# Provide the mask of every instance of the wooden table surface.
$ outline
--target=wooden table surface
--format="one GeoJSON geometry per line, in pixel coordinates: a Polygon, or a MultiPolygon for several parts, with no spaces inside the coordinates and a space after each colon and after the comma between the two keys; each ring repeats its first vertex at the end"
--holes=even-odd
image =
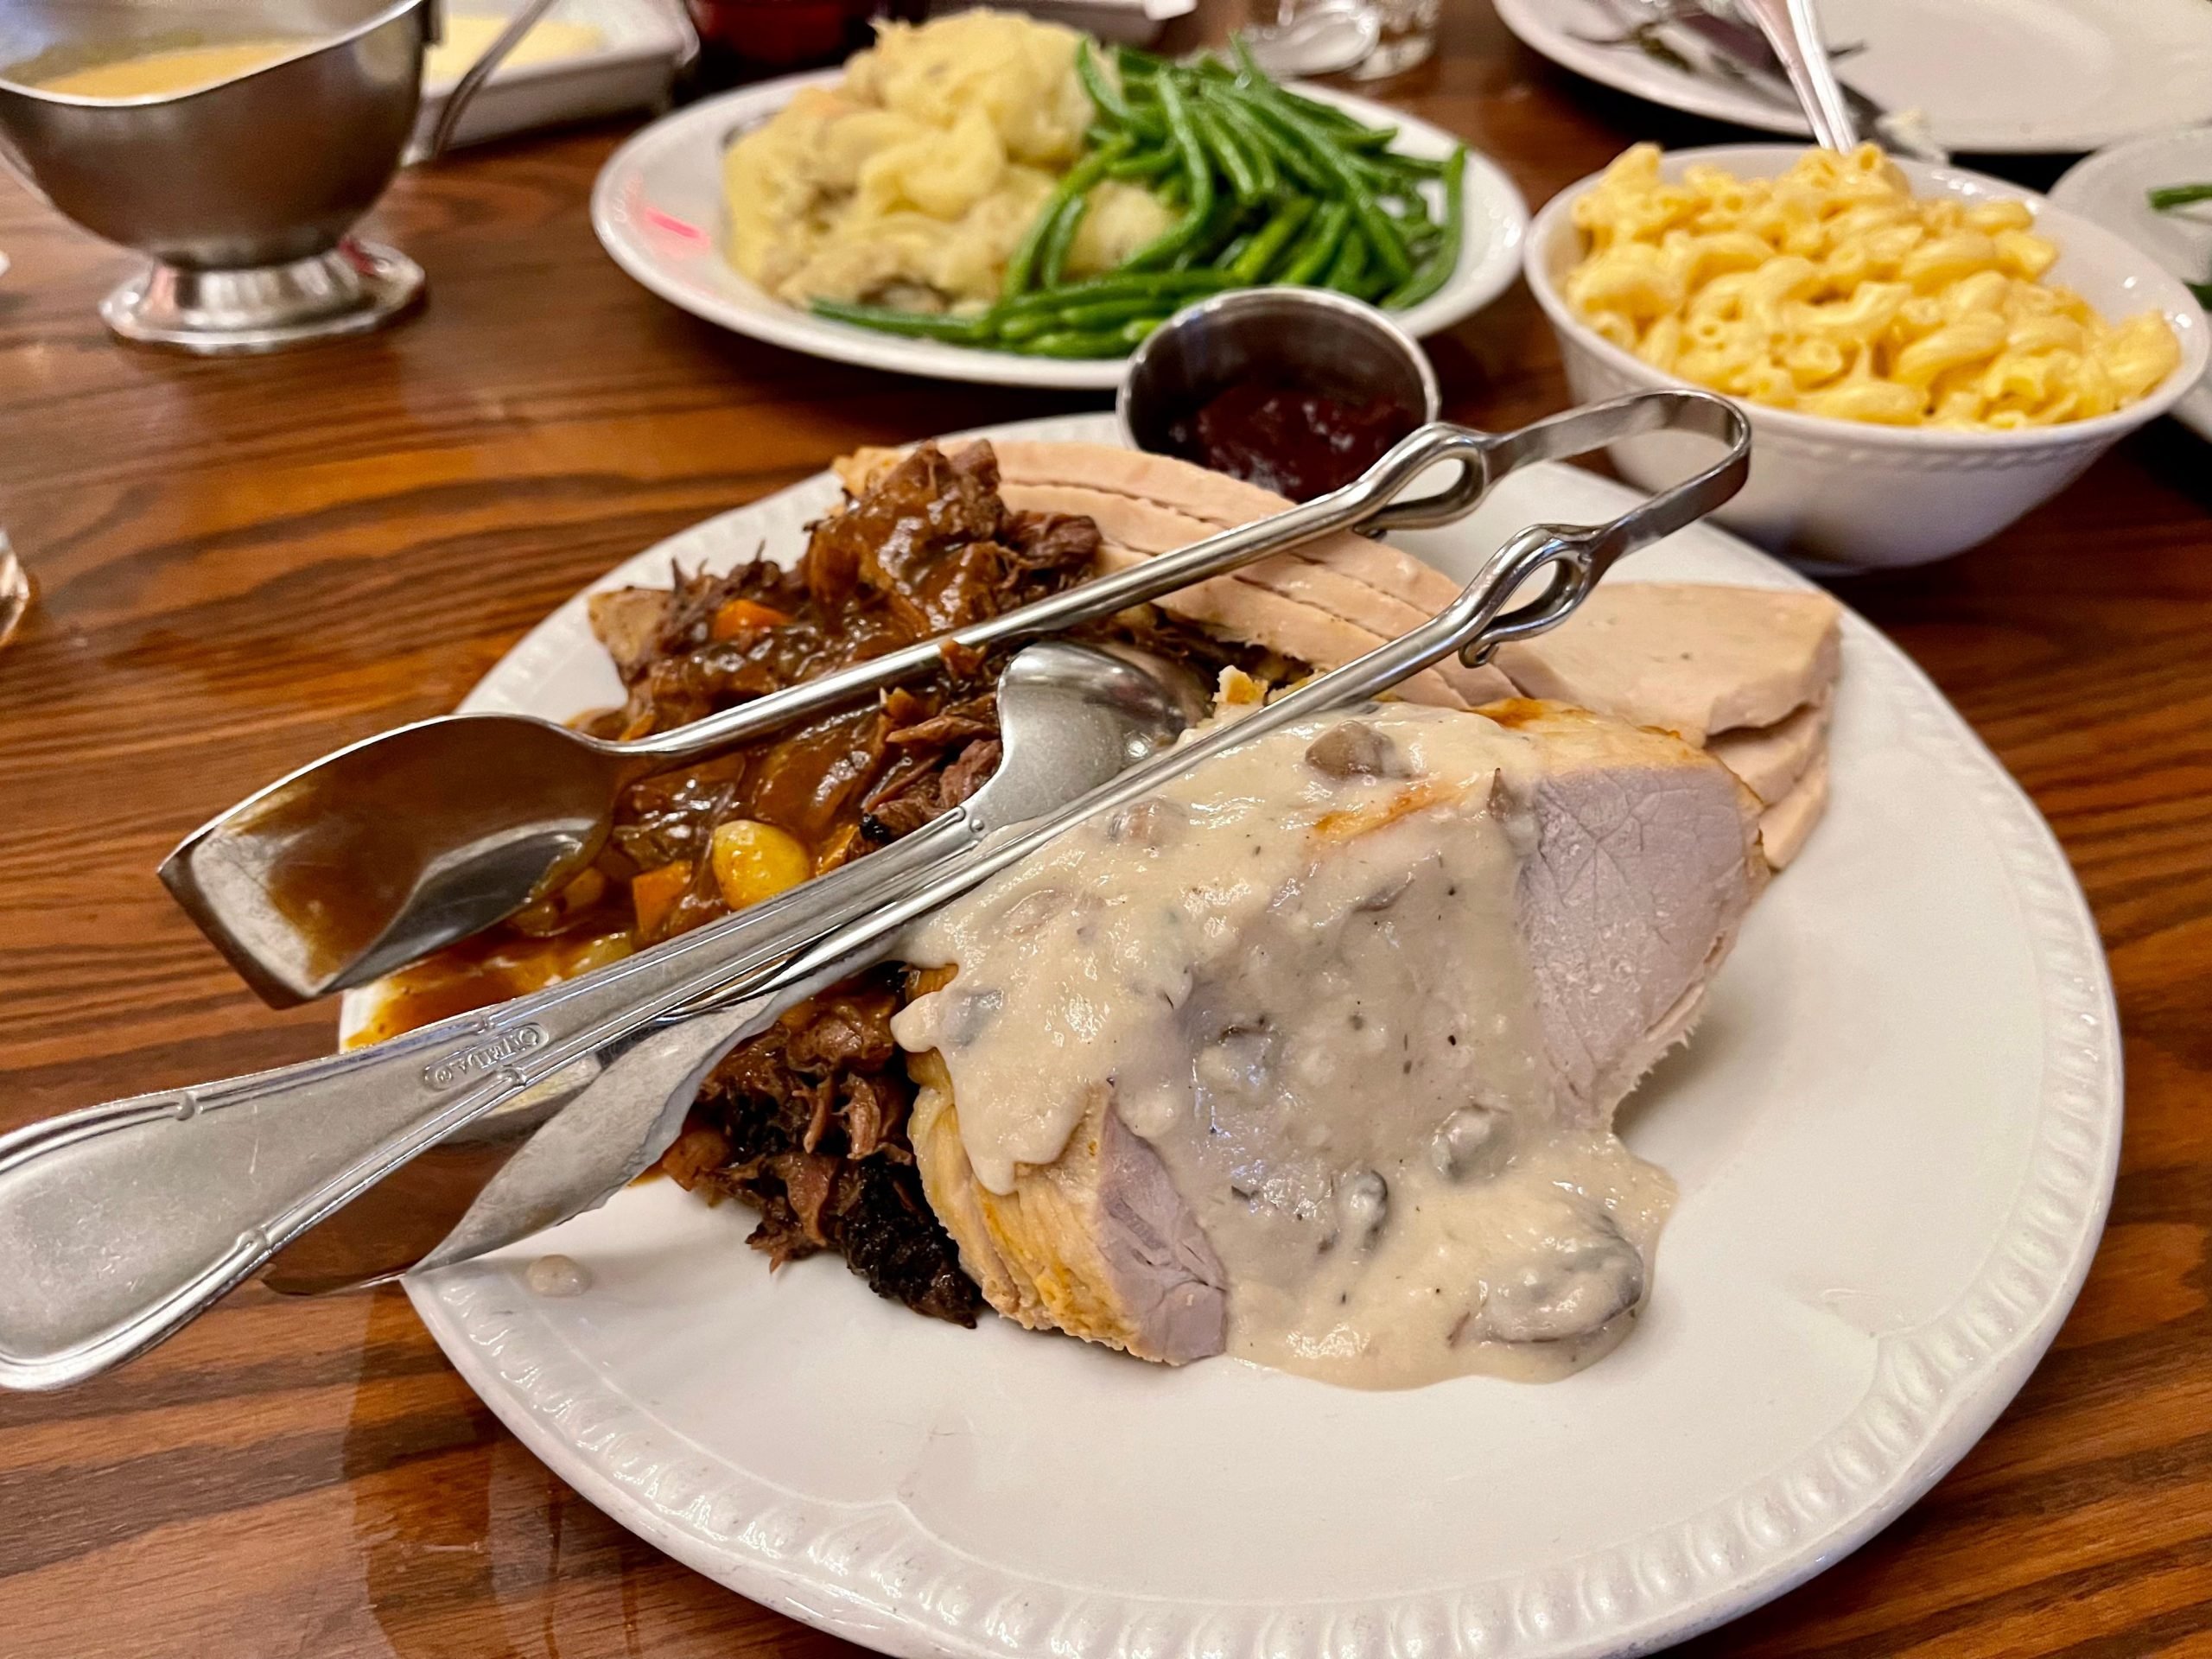
{"type": "MultiPolygon", "coordinates": [[[[844,449],[1096,404],[1077,397],[938,385],[813,361],[728,336],[653,299],[616,271],[588,229],[587,189],[621,130],[601,129],[481,149],[399,181],[372,222],[431,271],[428,312],[376,338],[270,359],[203,363],[118,347],[92,308],[130,263],[0,184],[0,243],[16,267],[0,285],[0,512],[42,590],[23,637],[0,656],[0,1128],[99,1099],[310,1057],[332,1040],[327,1007],[275,1015],[251,998],[167,900],[152,871],[179,836],[261,783],[346,741],[448,709],[526,628],[586,581],[652,540],[810,474],[844,449]]],[[[2112,1222],[2083,1296],[2044,1363],[1984,1443],[1904,1519],[1809,1586],[1683,1649],[1702,1656],[2212,1656],[2212,1338],[2205,1255],[2212,1186],[2212,453],[2169,424],[2125,444],[2065,496],[1973,554],[1930,569],[1838,588],[1923,664],[2038,801],[2082,875],[2110,950],[2126,1036],[2128,1132],[2112,1222]]],[[[524,1452],[455,1377],[396,1290],[296,1304],[253,1287],[125,1372],[60,1396],[0,1398],[0,1652],[16,1659],[173,1656],[537,1659],[830,1652],[842,1645],[723,1592],[614,1526],[524,1452]]],[[[1440,58],[1386,93],[1497,157],[1535,203],[1637,137],[1697,143],[1714,132],[1579,83],[1516,46],[1478,0],[1454,0],[1440,58]]],[[[1452,416],[1503,426],[1565,403],[1554,343],[1519,290],[1432,346],[1452,416]]]]}

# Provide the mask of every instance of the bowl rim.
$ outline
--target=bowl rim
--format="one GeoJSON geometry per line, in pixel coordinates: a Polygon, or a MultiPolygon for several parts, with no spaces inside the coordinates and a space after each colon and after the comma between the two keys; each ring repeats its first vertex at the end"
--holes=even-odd
{"type": "Polygon", "coordinates": [[[1313,307],[1348,315],[1388,340],[1414,370],[1422,395],[1421,421],[1433,423],[1440,418],[1440,386],[1433,362],[1417,339],[1380,308],[1334,290],[1300,287],[1258,287],[1231,289],[1198,298],[1173,313],[1129,353],[1116,389],[1113,414],[1126,446],[1142,452],[1132,417],[1133,391],[1140,366],[1154,346],[1180,329],[1204,325],[1207,320],[1236,309],[1269,307],[1313,307]]]}
{"type": "MultiPolygon", "coordinates": [[[[2048,195],[1972,169],[1891,156],[1919,190],[1930,183],[1954,195],[1991,195],[2025,202],[2036,214],[2037,229],[2068,251],[2101,260],[2140,284],[2149,302],[2172,327],[2182,347],[2182,361],[2164,380],[2136,401],[2101,416],[2018,430],[1980,431],[1923,426],[1900,427],[1783,409],[1728,393],[1757,424],[1811,441],[1833,442],[1846,433],[1877,449],[1955,450],[1975,454],[2060,448],[2119,437],[2166,412],[2204,378],[2212,353],[2212,318],[2175,276],[2124,239],[2094,222],[2051,202],[2048,195]]],[[[1546,254],[1576,200],[1602,179],[1603,168],[1562,188],[1537,211],[1523,245],[1523,280],[1564,346],[1569,340],[1617,371],[1651,385],[1713,390],[1652,365],[1601,336],[1575,313],[1545,268],[1546,254]]],[[[1662,150],[1662,166],[1794,160],[1808,152],[1806,144],[1771,143],[1711,145],[1662,150]]]]}

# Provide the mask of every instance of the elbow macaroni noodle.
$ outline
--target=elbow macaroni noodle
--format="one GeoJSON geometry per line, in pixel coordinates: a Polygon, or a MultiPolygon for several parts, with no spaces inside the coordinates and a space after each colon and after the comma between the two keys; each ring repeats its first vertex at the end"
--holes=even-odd
{"type": "Polygon", "coordinates": [[[1590,251],[1562,283],[1567,300],[1599,335],[1662,371],[1729,394],[1808,414],[1873,423],[1984,430],[2017,429],[2100,416],[2143,397],[2181,363],[2181,345],[2156,311],[2108,324],[2078,294],[2040,280],[2059,254],[2019,200],[1916,200],[1904,175],[1872,144],[1846,155],[1811,150],[1779,178],[1740,180],[1713,166],[1690,167],[1678,183],[1661,178],[1659,149],[1643,143],[1625,151],[1572,209],[1590,251]]]}

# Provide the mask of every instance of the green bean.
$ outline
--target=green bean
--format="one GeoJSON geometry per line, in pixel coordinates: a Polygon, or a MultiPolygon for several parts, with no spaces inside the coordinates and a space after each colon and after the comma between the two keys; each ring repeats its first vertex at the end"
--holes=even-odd
{"type": "Polygon", "coordinates": [[[1062,282],[1067,257],[1090,206],[1088,194],[1071,196],[1058,210],[1040,251],[1037,265],[1038,284],[1047,289],[1058,286],[1062,282]]]}
{"type": "Polygon", "coordinates": [[[958,344],[987,343],[992,326],[990,313],[965,316],[906,312],[882,307],[817,299],[810,307],[813,314],[826,319],[904,336],[938,340],[958,344]]]}
{"type": "Polygon", "coordinates": [[[1356,225],[1347,227],[1338,251],[1323,277],[1321,285],[1357,296],[1362,292],[1362,283],[1367,270],[1369,245],[1365,237],[1356,225]]]}
{"type": "Polygon", "coordinates": [[[1180,271],[1194,269],[1217,269],[1222,251],[1236,235],[1246,216],[1245,205],[1230,197],[1218,200],[1208,223],[1172,261],[1170,270],[1180,271]]]}
{"type": "Polygon", "coordinates": [[[1124,355],[1129,344],[1120,329],[1086,332],[1065,330],[1039,334],[1010,345],[1010,349],[1028,355],[1067,359],[1112,358],[1124,355]]]}
{"type": "Polygon", "coordinates": [[[1230,92],[1222,86],[1213,85],[1201,88],[1206,106],[1242,146],[1257,176],[1257,194],[1263,199],[1278,195],[1281,188],[1281,168],[1274,149],[1264,134],[1251,124],[1230,92]]]}
{"type": "Polygon", "coordinates": [[[1175,76],[1164,73],[1157,77],[1162,109],[1183,164],[1188,205],[1181,219],[1124,262],[1124,269],[1141,270],[1169,263],[1205,230],[1211,221],[1215,199],[1213,171],[1195,130],[1190,111],[1175,76]]]}
{"type": "Polygon", "coordinates": [[[1079,80],[1094,105],[1111,123],[1126,128],[1133,114],[1120,89],[1107,78],[1095,58],[1091,42],[1086,39],[1080,43],[1076,55],[1076,67],[1079,80]]]}
{"type": "Polygon", "coordinates": [[[1031,286],[1049,238],[1068,203],[1083,198],[1126,149],[1128,141],[1120,137],[1086,155],[1064,176],[1042,207],[1008,260],[1001,288],[1002,297],[1015,297],[1031,286]]]}
{"type": "Polygon", "coordinates": [[[2212,182],[2171,185],[2151,189],[2146,193],[2149,206],[2155,211],[2163,213],[2204,200],[2212,200],[2212,182]]]}
{"type": "Polygon", "coordinates": [[[1391,308],[1407,308],[1427,299],[1438,291],[1456,270],[1465,233],[1465,175],[1466,151],[1465,145],[1456,147],[1445,164],[1442,182],[1445,197],[1445,219],[1440,240],[1422,257],[1421,264],[1410,277],[1391,289],[1382,302],[1391,308]]]}
{"type": "Polygon", "coordinates": [[[1150,79],[1169,66],[1160,58],[1125,44],[1118,44],[1114,48],[1116,64],[1126,82],[1133,76],[1150,79]]]}
{"type": "Polygon", "coordinates": [[[1254,103],[1295,136],[1314,163],[1331,176],[1336,188],[1332,193],[1346,201],[1367,239],[1379,270],[1393,286],[1407,282],[1412,276],[1412,263],[1402,238],[1373,194],[1357,175],[1345,152],[1293,110],[1269,105],[1268,93],[1255,93],[1254,103]]]}
{"type": "Polygon", "coordinates": [[[1051,333],[1091,332],[1139,318],[1166,315],[1185,302],[1182,297],[1170,293],[1137,294],[1009,317],[999,323],[995,337],[1010,346],[1051,333]]]}
{"type": "Polygon", "coordinates": [[[1313,199],[1300,195],[1287,200],[1255,234],[1243,252],[1225,268],[1238,286],[1264,283],[1270,268],[1313,213],[1313,199]]]}
{"type": "Polygon", "coordinates": [[[1249,205],[1262,199],[1263,194],[1257,168],[1226,124],[1212,108],[1202,104],[1192,110],[1194,128],[1228,181],[1238,202],[1249,205]]]}
{"type": "Polygon", "coordinates": [[[1141,151],[1124,156],[1108,167],[1107,177],[1127,181],[1143,181],[1158,177],[1177,164],[1179,159],[1173,149],[1154,149],[1141,151]]]}
{"type": "Polygon", "coordinates": [[[1145,294],[1160,294],[1180,304],[1180,296],[1211,293],[1232,285],[1231,277],[1217,270],[1181,271],[1120,271],[1067,284],[1057,289],[1035,290],[1001,304],[996,312],[1004,318],[1055,313],[1069,305],[1145,294]]]}
{"type": "Polygon", "coordinates": [[[1353,216],[1350,205],[1338,200],[1323,203],[1306,238],[1288,264],[1273,281],[1285,285],[1310,285],[1318,280],[1332,264],[1353,216]]]}
{"type": "Polygon", "coordinates": [[[1224,94],[1224,101],[1231,103],[1245,124],[1282,171],[1309,189],[1323,194],[1334,194],[1334,183],[1329,173],[1319,165],[1284,129],[1278,113],[1241,89],[1224,94]]]}

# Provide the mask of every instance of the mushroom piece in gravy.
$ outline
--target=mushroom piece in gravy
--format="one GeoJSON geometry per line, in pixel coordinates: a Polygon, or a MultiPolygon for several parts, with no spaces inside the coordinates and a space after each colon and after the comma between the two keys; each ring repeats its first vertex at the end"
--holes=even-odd
{"type": "Polygon", "coordinates": [[[1081,830],[932,918],[908,944],[911,962],[957,970],[950,985],[915,1000],[893,1022],[903,1046],[940,1055],[976,1185],[998,1196],[1058,1159],[1100,1102],[1155,1154],[1227,1279],[1227,1352],[1351,1387],[1406,1388],[1467,1372],[1555,1376],[1606,1351],[1632,1323],[1673,1186],[1587,1114],[1570,1110],[1546,1052],[1517,899],[1536,761],[1529,739],[1478,715],[1389,704],[1287,728],[1229,752],[1147,800],[1081,830]]]}

